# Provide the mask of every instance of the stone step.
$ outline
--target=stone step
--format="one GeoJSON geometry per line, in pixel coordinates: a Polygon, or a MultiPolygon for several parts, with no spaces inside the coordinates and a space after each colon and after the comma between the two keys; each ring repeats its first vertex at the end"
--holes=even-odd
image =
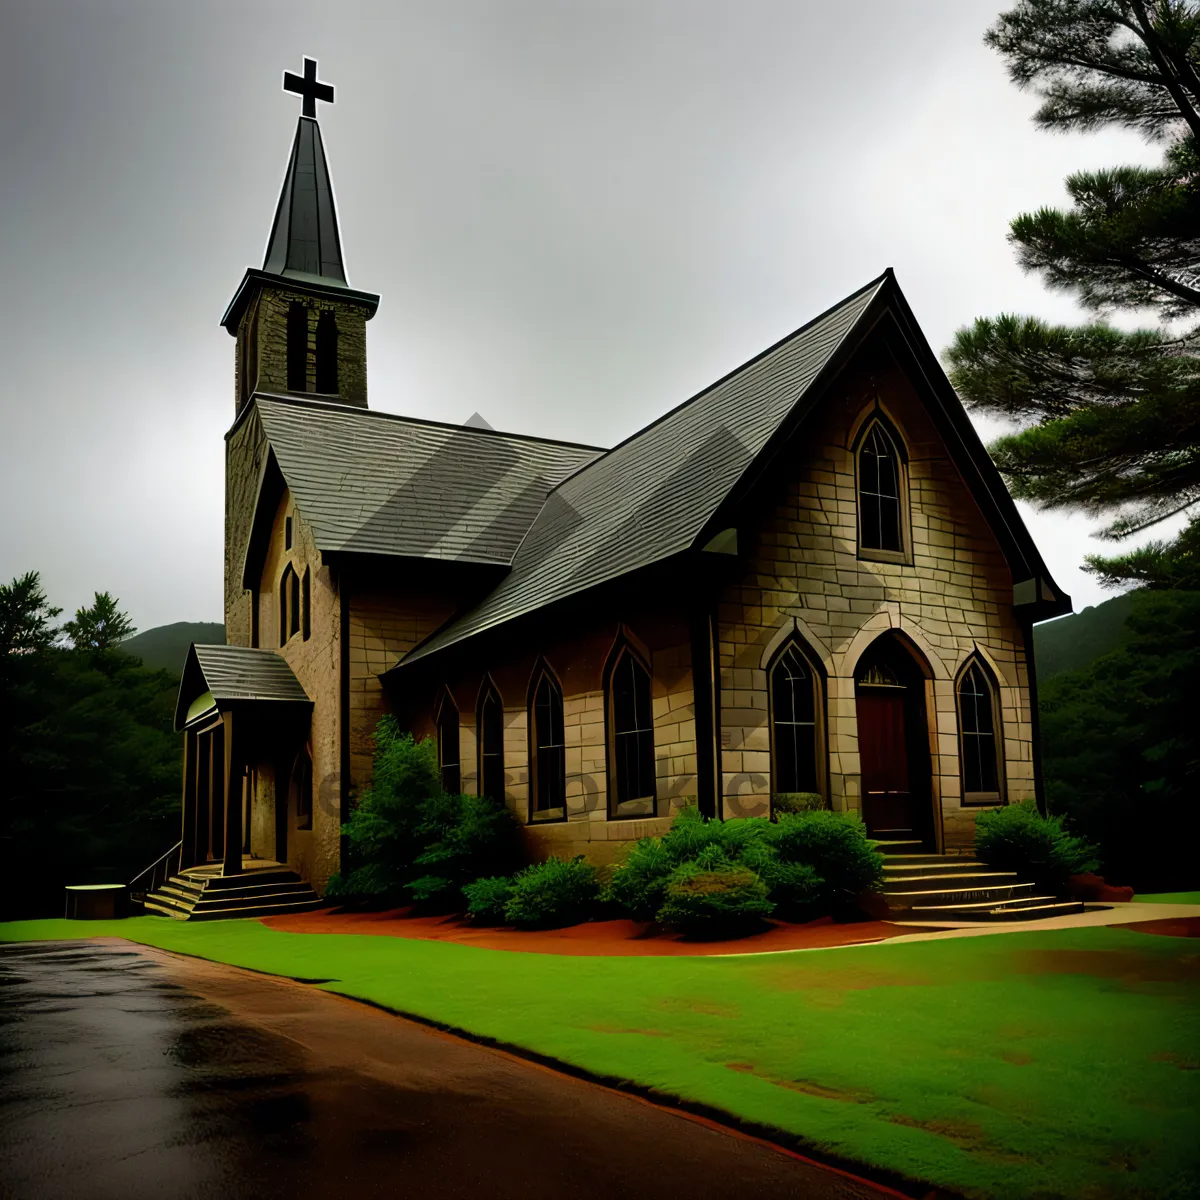
{"type": "Polygon", "coordinates": [[[884,867],[885,879],[898,879],[911,878],[921,874],[936,875],[951,873],[985,873],[989,871],[988,867],[973,860],[951,859],[935,856],[930,856],[914,862],[895,860],[885,860],[884,867]]]}
{"type": "Polygon", "coordinates": [[[251,895],[222,895],[215,897],[207,895],[196,901],[192,908],[193,915],[205,913],[220,912],[261,905],[276,906],[293,902],[304,903],[317,899],[315,892],[307,885],[302,885],[297,889],[282,891],[257,890],[251,895]]]}
{"type": "Polygon", "coordinates": [[[143,905],[146,912],[169,917],[179,920],[187,920],[191,914],[191,908],[181,904],[170,897],[164,897],[160,891],[146,896],[143,905]]]}
{"type": "Polygon", "coordinates": [[[216,920],[249,919],[279,915],[308,912],[320,907],[323,902],[314,895],[311,900],[300,901],[292,900],[283,903],[269,904],[258,902],[248,904],[240,908],[199,911],[192,913],[188,919],[195,921],[202,920],[216,920]]]}
{"type": "Polygon", "coordinates": [[[215,873],[210,870],[189,870],[182,872],[176,878],[180,878],[193,887],[198,887],[207,892],[225,891],[251,885],[296,882],[301,881],[299,873],[287,868],[246,871],[236,875],[226,876],[215,873]]]}
{"type": "Polygon", "coordinates": [[[970,888],[940,888],[929,890],[885,890],[882,894],[892,911],[907,911],[918,905],[952,905],[960,907],[978,902],[991,901],[995,903],[1032,894],[1033,883],[1015,883],[981,886],[970,888]]]}
{"type": "Polygon", "coordinates": [[[1029,903],[1006,902],[999,904],[992,903],[964,905],[919,906],[910,910],[909,919],[951,921],[969,920],[976,921],[1017,921],[1036,920],[1054,916],[1084,912],[1083,903],[1076,901],[1059,901],[1052,897],[1031,897],[1029,903]]]}
{"type": "Polygon", "coordinates": [[[979,866],[978,861],[972,858],[948,858],[944,855],[934,854],[887,854],[883,855],[885,872],[893,866],[904,867],[926,865],[951,864],[970,866],[979,866]]]}
{"type": "Polygon", "coordinates": [[[191,897],[196,903],[218,900],[238,900],[258,896],[286,892],[312,892],[310,885],[297,877],[291,880],[279,882],[269,882],[249,881],[230,888],[209,888],[196,890],[175,884],[173,880],[168,882],[163,889],[191,897]]]}
{"type": "Polygon", "coordinates": [[[909,892],[923,893],[935,888],[947,892],[965,892],[998,885],[1011,885],[1019,882],[1016,872],[982,871],[960,871],[951,871],[915,874],[898,877],[885,877],[884,893],[909,892]]]}
{"type": "Polygon", "coordinates": [[[923,852],[926,848],[925,843],[918,839],[896,840],[885,840],[872,838],[871,841],[874,849],[885,856],[923,852]]]}

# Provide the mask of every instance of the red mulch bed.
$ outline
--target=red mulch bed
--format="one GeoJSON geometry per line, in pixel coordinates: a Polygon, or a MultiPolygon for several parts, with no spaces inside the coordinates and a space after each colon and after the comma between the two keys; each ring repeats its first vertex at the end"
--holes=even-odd
{"type": "Polygon", "coordinates": [[[508,928],[479,927],[457,916],[420,916],[406,909],[367,913],[326,909],[308,913],[262,918],[262,923],[275,930],[298,933],[366,934],[451,942],[491,949],[535,953],[586,956],[705,955],[778,951],[875,942],[919,930],[878,920],[837,923],[829,916],[803,925],[769,920],[761,931],[735,938],[702,941],[663,931],[648,924],[624,920],[596,921],[556,930],[520,931],[508,928]]]}
{"type": "Polygon", "coordinates": [[[1144,933],[1176,937],[1200,937],[1200,917],[1176,917],[1124,924],[1122,928],[1144,933]]]}

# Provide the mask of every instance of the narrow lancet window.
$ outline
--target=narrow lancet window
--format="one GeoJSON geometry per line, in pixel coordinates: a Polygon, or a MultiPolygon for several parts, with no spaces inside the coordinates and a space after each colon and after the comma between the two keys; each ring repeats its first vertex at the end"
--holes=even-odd
{"type": "Polygon", "coordinates": [[[543,671],[534,693],[532,708],[532,729],[534,785],[532,793],[531,821],[562,819],[565,815],[565,739],[563,701],[560,689],[548,672],[543,671]]]}
{"type": "Polygon", "coordinates": [[[959,678],[958,697],[961,749],[963,802],[969,804],[996,804],[1001,800],[996,692],[994,686],[977,658],[970,663],[959,678]]]}
{"type": "Polygon", "coordinates": [[[478,716],[480,771],[480,794],[501,803],[505,801],[505,780],[503,744],[504,735],[503,708],[499,695],[489,681],[480,702],[478,716]]]}
{"type": "Polygon", "coordinates": [[[287,390],[295,392],[307,392],[308,328],[308,309],[300,302],[291,302],[288,308],[286,346],[287,390]]]}
{"type": "Polygon", "coordinates": [[[311,635],[311,568],[306,565],[301,582],[301,600],[302,632],[303,640],[308,641],[311,635]]]}
{"type": "Polygon", "coordinates": [[[777,794],[798,793],[821,794],[820,750],[822,729],[819,680],[812,666],[794,643],[789,643],[778,656],[770,670],[773,770],[773,792],[777,794]]]}
{"type": "Polygon", "coordinates": [[[656,795],[653,718],[651,699],[651,679],[649,671],[626,645],[620,653],[609,680],[609,701],[611,738],[612,786],[616,817],[654,815],[656,795]]]}
{"type": "Polygon", "coordinates": [[[868,431],[859,451],[858,475],[859,487],[859,518],[860,544],[863,549],[899,553],[903,551],[902,466],[895,442],[877,420],[868,431]]]}
{"type": "Polygon", "coordinates": [[[338,392],[338,333],[335,313],[330,310],[322,310],[317,320],[315,349],[316,355],[316,392],[335,396],[338,392]]]}
{"type": "Polygon", "coordinates": [[[453,796],[461,792],[460,737],[460,723],[458,710],[447,692],[443,696],[437,712],[437,739],[439,763],[443,790],[453,796]]]}

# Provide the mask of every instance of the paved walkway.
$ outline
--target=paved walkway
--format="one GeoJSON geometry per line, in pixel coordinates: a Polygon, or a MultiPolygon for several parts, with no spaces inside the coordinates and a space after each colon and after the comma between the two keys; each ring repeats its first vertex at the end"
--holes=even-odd
{"type": "Polygon", "coordinates": [[[420,1196],[423,1200],[533,1198],[712,1200],[870,1200],[895,1193],[712,1125],[479,1046],[302,984],[111,940],[0,945],[0,1186],[4,1200],[129,1200],[165,1196],[173,1200],[420,1196]]]}

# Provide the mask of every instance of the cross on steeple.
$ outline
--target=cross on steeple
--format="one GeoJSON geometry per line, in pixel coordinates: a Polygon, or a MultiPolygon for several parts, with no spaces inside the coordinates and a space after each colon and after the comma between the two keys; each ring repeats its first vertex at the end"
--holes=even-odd
{"type": "Polygon", "coordinates": [[[332,85],[317,82],[317,61],[306,57],[304,61],[304,77],[285,71],[283,77],[283,90],[299,94],[303,99],[302,116],[312,118],[316,118],[316,100],[334,103],[334,89],[332,85]]]}

